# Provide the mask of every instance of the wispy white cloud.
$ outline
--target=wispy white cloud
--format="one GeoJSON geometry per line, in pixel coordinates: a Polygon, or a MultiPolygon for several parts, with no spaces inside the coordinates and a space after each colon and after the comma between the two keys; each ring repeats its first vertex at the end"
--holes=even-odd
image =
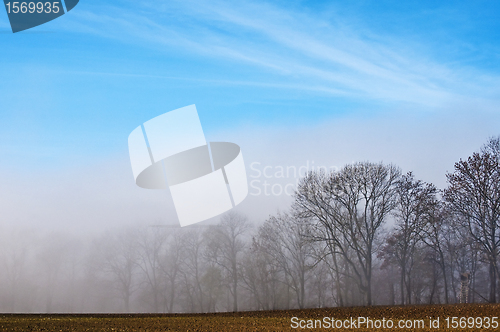
{"type": "Polygon", "coordinates": [[[402,37],[378,35],[373,31],[368,33],[362,28],[348,23],[349,18],[337,17],[328,21],[314,14],[281,8],[265,2],[187,1],[172,1],[167,4],[160,1],[145,2],[127,2],[132,7],[124,8],[106,6],[105,14],[98,14],[87,11],[78,11],[78,27],[89,26],[88,31],[110,38],[170,52],[180,51],[253,66],[269,73],[275,79],[280,79],[295,86],[309,86],[310,90],[349,95],[355,98],[365,98],[393,102],[404,102],[432,108],[439,107],[452,101],[482,98],[497,101],[500,78],[477,69],[439,63],[425,54],[419,54],[418,46],[402,37]]]}
{"type": "Polygon", "coordinates": [[[320,86],[290,83],[278,83],[264,82],[245,80],[210,79],[206,79],[184,76],[185,77],[145,74],[119,73],[103,72],[81,71],[63,71],[64,74],[76,75],[112,77],[137,78],[144,78],[169,80],[186,81],[194,83],[209,85],[230,86],[245,86],[265,88],[296,90],[323,92],[332,95],[338,95],[349,96],[344,90],[320,86]]]}

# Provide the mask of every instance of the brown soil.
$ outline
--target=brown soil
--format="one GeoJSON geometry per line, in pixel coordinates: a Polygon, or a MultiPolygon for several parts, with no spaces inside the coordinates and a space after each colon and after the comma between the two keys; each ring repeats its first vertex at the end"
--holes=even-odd
{"type": "Polygon", "coordinates": [[[0,314],[0,331],[153,331],[298,331],[344,330],[359,331],[378,331],[403,330],[395,326],[401,321],[411,320],[410,323],[415,324],[413,320],[423,320],[424,328],[404,328],[405,331],[468,331],[472,330],[491,331],[500,331],[500,326],[495,327],[493,317],[500,317],[500,304],[467,304],[463,305],[428,305],[399,307],[401,306],[384,306],[274,311],[204,314],[134,314],[130,315],[114,314],[59,314],[55,315],[15,314],[0,314]],[[348,325],[352,321],[358,322],[359,317],[366,317],[372,320],[374,324],[381,323],[384,318],[387,326],[389,319],[394,324],[394,328],[367,328],[366,323],[361,326],[357,323],[349,328],[319,328],[319,320],[324,324],[324,317],[329,317],[325,320],[338,319],[348,325]],[[302,326],[316,323],[316,328],[292,328],[292,317],[297,317],[295,321],[299,324],[302,319],[302,326]],[[439,316],[439,328],[431,328],[430,323],[431,318],[435,322],[439,316]],[[457,317],[458,328],[452,328],[452,317],[457,317]],[[485,329],[487,319],[483,317],[489,317],[490,327],[485,329]],[[479,328],[479,321],[483,321],[483,327],[479,328]],[[449,318],[449,328],[445,319],[449,318]],[[460,318],[462,318],[462,328],[460,328],[460,318]],[[467,322],[468,317],[474,317],[474,322],[470,318],[467,322]]]}

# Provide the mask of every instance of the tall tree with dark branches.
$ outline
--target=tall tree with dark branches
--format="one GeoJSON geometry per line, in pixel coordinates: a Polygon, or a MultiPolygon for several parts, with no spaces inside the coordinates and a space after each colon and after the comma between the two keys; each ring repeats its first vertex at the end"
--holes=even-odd
{"type": "Polygon", "coordinates": [[[328,175],[321,173],[309,173],[299,184],[295,197],[294,207],[299,216],[309,219],[324,231],[320,233],[318,240],[322,240],[330,247],[333,254],[340,254],[349,265],[360,290],[364,296],[366,305],[372,305],[372,285],[373,263],[376,241],[382,227],[387,220],[389,213],[394,209],[396,201],[395,196],[396,184],[400,177],[400,170],[396,166],[364,162],[348,165],[338,172],[333,172],[328,175]]]}
{"type": "Polygon", "coordinates": [[[489,144],[484,147],[481,153],[475,153],[466,160],[461,160],[455,164],[455,172],[447,174],[449,186],[445,191],[445,199],[459,216],[458,221],[462,223],[473,239],[477,242],[488,259],[489,269],[489,302],[496,303],[498,264],[500,242],[500,160],[494,153],[494,138],[489,144]]]}
{"type": "Polygon", "coordinates": [[[401,177],[396,186],[396,205],[394,213],[396,220],[394,231],[388,241],[388,245],[392,247],[392,252],[395,259],[400,270],[400,280],[401,304],[411,304],[411,279],[414,262],[415,252],[421,242],[422,233],[430,214],[437,202],[436,194],[437,190],[434,185],[423,182],[419,180],[415,180],[413,174],[410,172],[401,177]]]}

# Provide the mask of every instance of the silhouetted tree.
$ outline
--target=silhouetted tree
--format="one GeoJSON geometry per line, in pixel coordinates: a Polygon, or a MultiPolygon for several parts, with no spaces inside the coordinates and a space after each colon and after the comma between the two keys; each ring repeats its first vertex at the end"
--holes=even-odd
{"type": "Polygon", "coordinates": [[[396,185],[400,175],[400,170],[395,166],[364,162],[345,166],[340,172],[333,172],[328,175],[321,173],[309,173],[299,184],[295,197],[294,207],[299,216],[310,219],[325,231],[317,233],[330,248],[333,254],[339,253],[348,264],[360,289],[365,296],[365,304],[372,305],[372,271],[376,240],[382,227],[386,221],[389,214],[394,208],[396,203],[395,196],[396,185]]]}
{"type": "Polygon", "coordinates": [[[490,153],[489,148],[484,148],[482,153],[475,153],[466,160],[461,160],[455,164],[455,172],[446,174],[449,186],[445,191],[445,198],[452,209],[461,217],[457,220],[460,221],[473,239],[481,246],[483,252],[487,255],[489,262],[489,276],[490,280],[489,301],[493,303],[496,301],[498,267],[497,263],[500,245],[500,167],[498,157],[490,153]]]}
{"type": "Polygon", "coordinates": [[[437,203],[436,195],[437,189],[431,184],[425,183],[419,180],[415,180],[413,174],[410,172],[401,177],[396,186],[396,197],[395,214],[396,220],[394,229],[387,242],[387,246],[390,246],[392,254],[400,270],[400,295],[402,304],[411,304],[411,281],[415,258],[416,251],[421,243],[421,235],[431,212],[433,208],[437,203]]]}

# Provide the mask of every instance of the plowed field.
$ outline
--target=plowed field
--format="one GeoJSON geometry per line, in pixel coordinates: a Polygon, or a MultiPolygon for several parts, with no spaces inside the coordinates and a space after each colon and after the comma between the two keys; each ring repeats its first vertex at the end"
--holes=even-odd
{"type": "Polygon", "coordinates": [[[116,314],[59,314],[55,315],[11,314],[0,314],[0,331],[7,331],[148,331],[298,331],[344,330],[357,331],[390,331],[394,330],[417,331],[500,331],[499,321],[500,313],[500,304],[467,304],[459,305],[405,306],[407,307],[393,306],[389,307],[383,306],[300,310],[202,314],[163,314],[159,315],[139,314],[128,315],[116,314]]]}

